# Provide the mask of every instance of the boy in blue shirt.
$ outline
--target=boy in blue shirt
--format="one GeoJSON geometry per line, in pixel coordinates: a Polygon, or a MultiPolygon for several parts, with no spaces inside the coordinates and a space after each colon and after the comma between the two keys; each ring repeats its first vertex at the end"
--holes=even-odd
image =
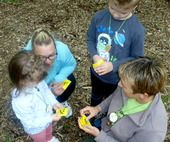
{"type": "Polygon", "coordinates": [[[109,0],[109,8],[99,11],[95,14],[88,29],[87,34],[87,42],[88,50],[92,59],[93,64],[98,64],[90,68],[91,72],[92,95],[91,100],[91,105],[94,106],[98,105],[101,101],[109,96],[117,87],[117,83],[119,82],[118,69],[120,64],[130,60],[144,55],[144,49],[145,29],[136,16],[132,12],[137,6],[141,0],[109,0]]]}

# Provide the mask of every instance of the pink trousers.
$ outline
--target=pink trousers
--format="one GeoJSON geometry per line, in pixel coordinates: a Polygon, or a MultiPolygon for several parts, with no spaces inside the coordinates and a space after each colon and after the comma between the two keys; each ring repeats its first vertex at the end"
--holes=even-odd
{"type": "Polygon", "coordinates": [[[53,136],[52,135],[52,122],[48,127],[41,132],[37,134],[29,135],[34,141],[35,142],[43,142],[50,141],[51,140],[53,136]]]}

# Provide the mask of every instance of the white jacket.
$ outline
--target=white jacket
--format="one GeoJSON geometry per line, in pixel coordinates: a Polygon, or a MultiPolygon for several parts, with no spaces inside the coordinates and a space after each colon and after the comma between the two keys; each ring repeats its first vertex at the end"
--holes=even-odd
{"type": "Polygon", "coordinates": [[[51,117],[52,113],[52,107],[54,104],[58,103],[54,96],[49,89],[44,80],[37,85],[37,90],[34,86],[34,88],[26,88],[17,96],[16,97],[17,91],[16,87],[11,93],[12,95],[12,107],[18,119],[20,119],[25,131],[29,134],[35,134],[39,133],[49,126],[49,125],[52,121],[51,117]],[[49,113],[47,113],[46,108],[47,108],[46,104],[48,104],[51,108],[49,113]]]}

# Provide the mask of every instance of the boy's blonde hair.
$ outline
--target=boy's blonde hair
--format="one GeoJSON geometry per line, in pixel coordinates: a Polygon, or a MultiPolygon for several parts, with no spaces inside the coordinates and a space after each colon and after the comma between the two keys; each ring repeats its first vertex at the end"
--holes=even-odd
{"type": "Polygon", "coordinates": [[[108,1],[114,3],[115,6],[120,8],[127,9],[136,7],[140,2],[142,0],[110,0],[108,1]]]}
{"type": "Polygon", "coordinates": [[[48,45],[52,42],[53,42],[55,46],[55,41],[52,35],[46,30],[40,28],[38,29],[37,29],[34,33],[32,37],[32,49],[35,50],[36,46],[47,45],[48,45]]]}
{"type": "Polygon", "coordinates": [[[135,59],[125,63],[121,64],[119,68],[119,74],[120,78],[125,79],[130,83],[134,94],[139,93],[146,93],[149,95],[155,95],[159,92],[162,91],[165,86],[167,77],[166,70],[162,64],[157,60],[155,58],[147,57],[140,57],[142,58],[135,59]]]}

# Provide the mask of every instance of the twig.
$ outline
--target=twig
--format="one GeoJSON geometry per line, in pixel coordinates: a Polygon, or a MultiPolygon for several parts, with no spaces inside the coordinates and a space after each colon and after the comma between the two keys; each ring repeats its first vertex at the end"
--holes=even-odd
{"type": "Polygon", "coordinates": [[[93,87],[89,86],[85,86],[87,87],[81,87],[84,89],[91,89],[93,87]]]}
{"type": "Polygon", "coordinates": [[[58,132],[57,131],[57,135],[58,135],[63,138],[64,136],[58,132]]]}

